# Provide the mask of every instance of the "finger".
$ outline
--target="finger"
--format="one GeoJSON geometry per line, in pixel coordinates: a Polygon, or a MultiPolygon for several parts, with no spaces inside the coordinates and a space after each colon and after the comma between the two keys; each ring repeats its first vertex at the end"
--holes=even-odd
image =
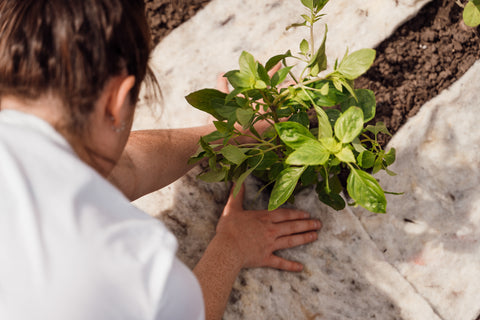
{"type": "Polygon", "coordinates": [[[285,81],[278,86],[279,89],[284,88],[286,88],[292,85],[295,85],[296,83],[295,81],[291,80],[287,81],[285,81]]]}
{"type": "Polygon", "coordinates": [[[303,265],[297,262],[292,261],[284,259],[275,255],[273,255],[268,259],[266,267],[271,267],[277,269],[294,272],[299,272],[303,270],[303,265]]]}
{"type": "Polygon", "coordinates": [[[318,235],[317,232],[306,232],[308,233],[304,233],[286,236],[278,238],[275,242],[273,251],[295,247],[313,242],[318,239],[318,235]]]}
{"type": "Polygon", "coordinates": [[[279,223],[276,226],[279,236],[283,236],[306,232],[319,230],[321,227],[320,221],[311,219],[312,220],[301,220],[291,221],[279,223]]]}
{"type": "Polygon", "coordinates": [[[218,90],[222,92],[227,94],[229,93],[228,82],[227,78],[225,78],[223,73],[217,77],[217,86],[216,86],[218,90]]]}
{"type": "Polygon", "coordinates": [[[232,188],[226,206],[226,208],[233,210],[243,210],[243,202],[245,190],[245,186],[242,184],[240,188],[240,190],[236,196],[234,195],[235,185],[232,188]]]}
{"type": "Polygon", "coordinates": [[[268,71],[268,74],[270,78],[282,67],[282,63],[280,62],[278,62],[273,68],[268,71]]]}
{"type": "Polygon", "coordinates": [[[311,218],[309,214],[303,211],[298,210],[288,209],[280,208],[282,209],[277,209],[273,211],[269,212],[271,219],[272,223],[278,223],[293,220],[306,219],[311,218]]]}

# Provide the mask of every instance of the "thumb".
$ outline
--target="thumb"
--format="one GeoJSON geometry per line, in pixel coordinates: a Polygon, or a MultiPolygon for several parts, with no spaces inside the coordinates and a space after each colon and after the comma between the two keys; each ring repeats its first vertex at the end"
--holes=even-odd
{"type": "Polygon", "coordinates": [[[268,74],[270,78],[282,67],[282,63],[280,62],[278,62],[269,72],[268,70],[268,74]]]}
{"type": "Polygon", "coordinates": [[[218,90],[222,92],[227,94],[229,93],[228,82],[227,78],[225,78],[223,73],[219,75],[218,74],[217,80],[217,84],[216,86],[218,90]]]}
{"type": "Polygon", "coordinates": [[[243,201],[245,192],[245,188],[243,184],[240,184],[240,189],[237,195],[235,197],[234,192],[237,188],[236,184],[232,187],[229,198],[226,205],[227,208],[235,210],[243,210],[243,201]]]}

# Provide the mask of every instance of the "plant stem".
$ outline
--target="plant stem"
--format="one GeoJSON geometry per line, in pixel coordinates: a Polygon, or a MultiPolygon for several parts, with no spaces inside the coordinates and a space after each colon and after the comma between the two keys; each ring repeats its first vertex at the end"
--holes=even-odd
{"type": "MultiPolygon", "coordinates": [[[[314,78],[316,79],[311,79],[307,81],[298,83],[298,84],[291,86],[295,89],[301,88],[303,86],[316,82],[320,80],[324,80],[326,78],[320,79],[322,78],[314,78]]],[[[281,99],[285,97],[290,93],[288,92],[290,91],[286,90],[285,91],[278,95],[274,100],[272,104],[273,105],[277,105],[280,100],[281,99]]]]}
{"type": "Polygon", "coordinates": [[[325,171],[325,177],[326,189],[327,193],[330,193],[331,191],[329,185],[329,173],[326,166],[324,167],[323,167],[325,171]]]}
{"type": "Polygon", "coordinates": [[[264,91],[261,91],[261,93],[263,100],[267,106],[268,105],[270,104],[270,101],[268,100],[266,95],[264,91]]]}
{"type": "MultiPolygon", "coordinates": [[[[298,81],[294,75],[290,70],[289,73],[289,74],[295,83],[298,84],[298,81]]],[[[286,59],[283,59],[283,65],[286,67],[288,67],[286,63],[286,59]]]]}
{"type": "MultiPolygon", "coordinates": [[[[261,143],[264,143],[265,141],[253,135],[246,134],[241,132],[237,132],[235,133],[239,136],[235,137],[237,138],[241,136],[247,137],[257,141],[261,143]]],[[[255,145],[257,145],[256,143],[255,145]]]]}
{"type": "Polygon", "coordinates": [[[314,32],[314,28],[315,14],[313,8],[311,11],[311,15],[310,32],[311,52],[311,57],[313,58],[315,53],[315,49],[314,32]]]}

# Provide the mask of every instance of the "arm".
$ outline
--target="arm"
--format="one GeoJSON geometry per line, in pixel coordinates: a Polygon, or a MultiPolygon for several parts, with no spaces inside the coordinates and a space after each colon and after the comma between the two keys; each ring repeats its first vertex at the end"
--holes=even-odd
{"type": "Polygon", "coordinates": [[[231,194],[218,224],[216,234],[203,256],[193,271],[200,282],[205,302],[206,320],[217,320],[221,319],[228,301],[231,289],[238,274],[242,268],[261,267],[269,267],[289,271],[300,271],[304,268],[300,263],[291,261],[281,258],[274,254],[275,251],[309,243],[317,240],[317,232],[321,227],[320,221],[311,219],[307,213],[301,211],[285,209],[278,209],[274,211],[245,211],[242,206],[244,188],[235,199],[231,194]]]}
{"type": "Polygon", "coordinates": [[[187,164],[188,159],[197,151],[199,138],[215,130],[214,125],[208,125],[200,127],[181,129],[148,130],[138,131],[133,131],[130,136],[122,156],[117,165],[109,176],[109,180],[115,185],[132,201],[168,185],[182,176],[190,170],[193,166],[187,164]]]}
{"type": "MultiPolygon", "coordinates": [[[[168,185],[181,177],[194,167],[188,164],[188,159],[198,151],[198,139],[216,130],[214,124],[199,127],[175,129],[132,131],[121,158],[109,176],[109,180],[116,186],[132,201],[168,185]]],[[[266,122],[260,122],[255,125],[257,132],[262,132],[271,125],[266,122]]],[[[250,141],[248,137],[241,137],[235,140],[242,143],[250,141]]]]}

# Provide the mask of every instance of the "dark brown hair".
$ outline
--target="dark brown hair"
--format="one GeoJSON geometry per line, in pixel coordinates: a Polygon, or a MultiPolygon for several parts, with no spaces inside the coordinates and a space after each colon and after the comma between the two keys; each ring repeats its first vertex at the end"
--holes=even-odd
{"type": "Polygon", "coordinates": [[[35,99],[47,93],[56,94],[69,109],[71,121],[75,131],[83,129],[85,118],[93,109],[95,103],[109,78],[125,72],[136,77],[136,82],[131,95],[132,103],[136,102],[142,81],[150,71],[148,61],[151,49],[150,30],[145,17],[144,0],[0,0],[0,96],[11,95],[28,99],[35,99]]]}

